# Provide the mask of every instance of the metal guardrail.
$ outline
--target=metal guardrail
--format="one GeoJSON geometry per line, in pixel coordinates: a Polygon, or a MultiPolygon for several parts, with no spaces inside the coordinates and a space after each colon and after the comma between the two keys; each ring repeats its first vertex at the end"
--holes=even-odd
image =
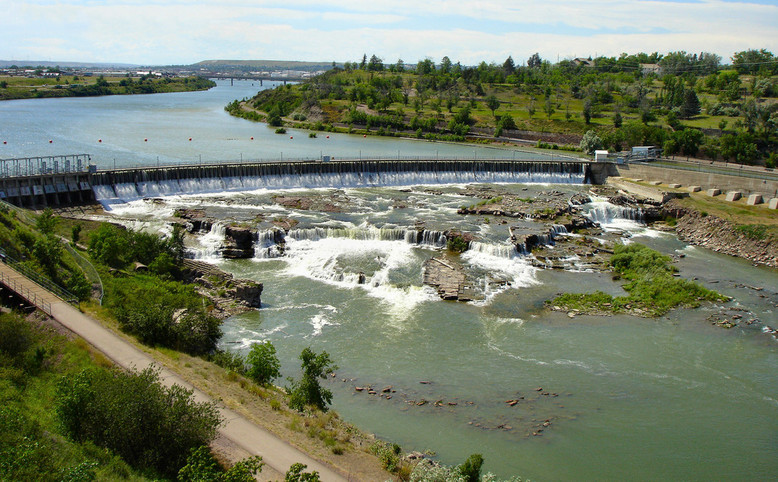
{"type": "Polygon", "coordinates": [[[39,308],[50,316],[52,316],[52,311],[50,303],[38,297],[36,293],[33,292],[26,287],[16,282],[16,280],[7,276],[4,272],[0,271],[0,282],[35,306],[39,308]]]}
{"type": "Polygon", "coordinates": [[[5,263],[12,267],[16,271],[40,286],[66,301],[70,303],[77,302],[77,297],[59,285],[23,265],[22,262],[15,259],[7,255],[3,249],[0,249],[0,254],[3,258],[5,263]]]}
{"type": "Polygon", "coordinates": [[[93,285],[99,285],[99,296],[98,301],[101,306],[104,294],[104,289],[102,281],[96,269],[89,260],[76,251],[68,242],[63,242],[66,249],[73,257],[86,276],[93,285]]]}
{"type": "Polygon", "coordinates": [[[649,166],[656,166],[687,171],[702,172],[713,174],[726,175],[774,181],[778,181],[778,172],[756,171],[742,167],[734,168],[717,165],[712,165],[705,162],[694,162],[682,163],[664,158],[659,160],[651,162],[632,162],[636,164],[643,164],[649,166]]]}

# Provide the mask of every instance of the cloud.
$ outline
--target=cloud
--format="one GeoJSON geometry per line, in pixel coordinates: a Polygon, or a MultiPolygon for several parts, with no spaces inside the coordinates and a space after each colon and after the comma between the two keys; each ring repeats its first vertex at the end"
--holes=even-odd
{"type": "Polygon", "coordinates": [[[142,64],[188,63],[212,58],[271,59],[342,61],[361,59],[362,53],[375,54],[391,63],[400,57],[410,63],[428,57],[438,60],[445,55],[469,65],[483,60],[501,62],[510,54],[519,62],[535,52],[548,59],[595,55],[618,55],[622,52],[710,51],[728,58],[737,51],[755,47],[778,51],[778,7],[770,2],[709,0],[689,1],[667,0],[523,0],[430,0],[423,2],[404,0],[376,0],[369,2],[345,0],[289,0],[280,5],[277,1],[253,0],[195,1],[173,0],[123,0],[107,2],[88,0],[30,0],[23,2],[0,0],[5,16],[4,27],[0,32],[0,58],[130,62],[142,64]]]}

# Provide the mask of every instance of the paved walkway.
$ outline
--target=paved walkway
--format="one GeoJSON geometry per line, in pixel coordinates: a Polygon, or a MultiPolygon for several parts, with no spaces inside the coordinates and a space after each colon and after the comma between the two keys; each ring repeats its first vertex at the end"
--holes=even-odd
{"type": "MultiPolygon", "coordinates": [[[[70,305],[17,272],[5,263],[0,263],[0,282],[49,314],[61,324],[81,337],[121,367],[142,370],[152,365],[160,368],[160,379],[166,386],[179,385],[193,391],[195,399],[199,402],[212,402],[211,398],[184,380],[174,372],[155,363],[154,359],[117,335],[92,318],[85,315],[70,305]]],[[[318,471],[323,481],[344,481],[348,479],[331,467],[316,460],[269,432],[256,425],[241,415],[227,408],[220,407],[221,415],[225,421],[219,430],[222,435],[251,455],[261,455],[266,465],[261,476],[271,475],[266,473],[268,466],[274,472],[283,476],[291,465],[298,462],[308,465],[307,471],[318,471]]]]}

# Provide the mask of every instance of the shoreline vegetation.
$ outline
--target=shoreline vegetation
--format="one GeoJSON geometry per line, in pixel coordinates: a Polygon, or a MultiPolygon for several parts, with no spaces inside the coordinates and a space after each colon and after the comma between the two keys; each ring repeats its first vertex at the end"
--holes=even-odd
{"type": "Polygon", "coordinates": [[[148,94],[207,90],[216,86],[215,82],[198,76],[182,77],[170,77],[158,78],[151,75],[114,77],[110,76],[59,75],[55,77],[36,77],[0,76],[0,101],[35,98],[84,97],[93,96],[148,94]]]}
{"type": "Polygon", "coordinates": [[[439,65],[428,58],[409,68],[401,60],[389,65],[375,55],[334,68],[300,84],[290,84],[259,92],[256,96],[233,101],[224,108],[232,115],[267,124],[274,128],[295,127],[309,130],[464,142],[524,142],[548,149],[590,153],[599,148],[614,152],[645,145],[660,147],[666,156],[679,155],[774,167],[778,158],[778,138],[774,126],[778,118],[778,69],[772,53],[762,49],[735,53],[731,65],[723,65],[719,56],[704,52],[698,56],[681,51],[663,55],[642,53],[611,58],[563,60],[555,64],[534,55],[521,67],[510,56],[502,65],[483,62],[477,66],[463,66],[444,57],[439,65]]]}

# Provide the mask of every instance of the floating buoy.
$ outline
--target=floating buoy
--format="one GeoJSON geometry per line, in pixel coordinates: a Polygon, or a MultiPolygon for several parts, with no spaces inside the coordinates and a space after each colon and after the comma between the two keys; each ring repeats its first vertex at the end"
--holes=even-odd
{"type": "Polygon", "coordinates": [[[250,140],[254,140],[254,139],[253,135],[251,138],[250,136],[250,140]]]}
{"type": "Polygon", "coordinates": [[[364,134],[363,137],[366,138],[366,134],[364,134]]]}
{"type": "Polygon", "coordinates": [[[7,145],[7,141],[3,141],[4,146],[6,143],[7,145]]]}
{"type": "Polygon", "coordinates": [[[293,139],[293,136],[290,136],[290,139],[293,139]]]}
{"type": "Polygon", "coordinates": [[[331,137],[328,135],[325,137],[328,139],[331,137]]]}
{"type": "Polygon", "coordinates": [[[192,141],[192,138],[191,137],[187,140],[192,141]]]}
{"type": "Polygon", "coordinates": [[[50,145],[52,142],[53,144],[53,140],[49,140],[50,145]]]}
{"type": "Polygon", "coordinates": [[[101,143],[102,141],[102,139],[98,139],[98,143],[101,143]]]}
{"type": "Polygon", "coordinates": [[[144,142],[147,142],[149,140],[146,138],[144,138],[144,142]]]}

